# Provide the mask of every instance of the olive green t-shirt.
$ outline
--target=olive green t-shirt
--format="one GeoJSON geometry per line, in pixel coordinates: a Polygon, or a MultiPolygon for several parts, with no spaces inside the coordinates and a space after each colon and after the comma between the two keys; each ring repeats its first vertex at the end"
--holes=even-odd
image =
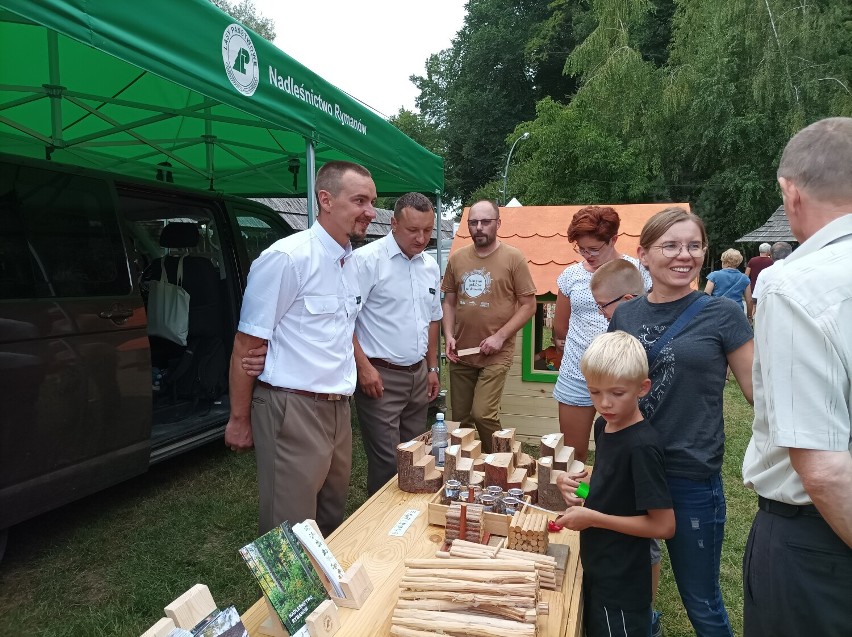
{"type": "MultiPolygon", "coordinates": [[[[517,310],[519,297],[535,294],[536,290],[524,255],[517,249],[501,242],[495,251],[485,257],[478,256],[473,245],[464,246],[450,256],[442,283],[441,291],[457,294],[454,335],[458,350],[479,346],[482,340],[493,334],[511,318],[517,310]]],[[[489,356],[478,354],[466,356],[460,360],[465,364],[476,368],[501,363],[510,364],[514,353],[515,338],[513,334],[505,342],[500,352],[489,356]]]]}

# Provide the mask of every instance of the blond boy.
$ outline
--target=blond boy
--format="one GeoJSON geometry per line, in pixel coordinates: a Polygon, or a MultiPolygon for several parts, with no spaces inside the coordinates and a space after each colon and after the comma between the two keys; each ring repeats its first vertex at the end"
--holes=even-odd
{"type": "MultiPolygon", "coordinates": [[[[570,506],[556,522],[580,533],[580,553],[584,571],[584,622],[587,637],[602,635],[648,637],[651,625],[652,576],[648,552],[648,538],[670,538],[674,534],[675,520],[666,480],[663,453],[656,432],[644,419],[637,403],[651,388],[646,352],[636,338],[622,331],[616,331],[595,337],[581,359],[580,368],[586,379],[594,406],[605,421],[605,426],[597,431],[595,465],[585,506],[570,506]]],[[[570,490],[573,479],[561,480],[559,485],[570,490]]]]}

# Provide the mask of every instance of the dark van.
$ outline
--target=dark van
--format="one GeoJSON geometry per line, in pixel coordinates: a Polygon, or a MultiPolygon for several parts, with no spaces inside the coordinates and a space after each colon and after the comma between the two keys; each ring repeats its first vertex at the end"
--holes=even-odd
{"type": "Polygon", "coordinates": [[[227,367],[250,263],[266,246],[294,231],[272,209],[250,200],[208,192],[188,190],[159,181],[147,182],[60,164],[0,154],[0,556],[9,526],[144,472],[152,464],[222,436],[228,414],[227,367]],[[187,345],[147,333],[146,299],[150,280],[162,280],[163,268],[169,282],[174,284],[180,267],[183,287],[189,294],[187,345]]]}

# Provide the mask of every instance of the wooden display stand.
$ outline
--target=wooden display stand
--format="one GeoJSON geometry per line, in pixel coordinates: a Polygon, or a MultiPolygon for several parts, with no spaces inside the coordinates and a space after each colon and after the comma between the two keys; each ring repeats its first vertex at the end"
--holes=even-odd
{"type": "MultiPolygon", "coordinates": [[[[395,608],[406,569],[405,560],[435,558],[436,551],[443,542],[443,527],[430,524],[428,505],[436,494],[414,494],[401,491],[395,479],[390,481],[342,523],[326,542],[344,567],[360,559],[375,587],[360,609],[339,608],[340,629],[335,637],[390,637],[395,608]],[[419,512],[402,535],[390,535],[390,531],[412,510],[419,512]]],[[[565,529],[558,533],[550,533],[550,545],[561,544],[570,547],[564,580],[557,590],[544,589],[540,591],[541,601],[549,603],[549,615],[538,615],[535,625],[538,637],[581,637],[582,613],[581,585],[582,573],[579,563],[579,533],[565,529]]],[[[261,600],[241,615],[250,637],[260,637],[259,626],[269,616],[265,601],[261,600]]],[[[523,556],[542,557],[525,552],[523,556]]]]}
{"type": "Polygon", "coordinates": [[[443,475],[435,466],[435,458],[428,452],[432,450],[422,441],[416,439],[399,445],[396,450],[398,473],[398,483],[401,490],[411,493],[434,493],[440,488],[443,482],[443,475]]]}
{"type": "MultiPolygon", "coordinates": [[[[373,586],[360,560],[353,563],[340,580],[339,584],[344,593],[344,597],[338,597],[333,586],[320,565],[315,560],[307,549],[305,552],[329,595],[330,599],[322,602],[306,619],[306,626],[311,637],[330,637],[339,631],[341,624],[338,612],[338,607],[360,609],[373,589],[373,586]]],[[[259,627],[260,634],[270,637],[288,637],[288,633],[282,624],[274,608],[264,595],[268,613],[268,617],[259,627]]],[[[313,528],[317,535],[322,535],[314,519],[304,521],[313,528]]]]}
{"type": "MultiPolygon", "coordinates": [[[[446,449],[445,458],[444,476],[445,480],[454,479],[465,485],[477,485],[481,486],[484,480],[484,475],[480,472],[474,470],[474,460],[470,457],[464,455],[464,451],[462,445],[458,444],[453,444],[446,449]]],[[[480,441],[476,441],[478,446],[480,441]]]]}
{"type": "Polygon", "coordinates": [[[540,458],[537,462],[538,494],[538,505],[554,511],[560,511],[565,509],[565,502],[557,484],[557,479],[560,473],[567,471],[571,473],[580,473],[584,468],[584,464],[574,459],[574,449],[570,447],[565,447],[563,434],[553,433],[542,437],[540,448],[540,458]]]}

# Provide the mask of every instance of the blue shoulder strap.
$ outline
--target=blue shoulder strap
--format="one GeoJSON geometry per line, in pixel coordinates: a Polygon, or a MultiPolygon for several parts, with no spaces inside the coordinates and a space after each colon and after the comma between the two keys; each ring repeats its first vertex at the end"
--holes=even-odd
{"type": "Polygon", "coordinates": [[[702,294],[685,308],[672,324],[656,342],[648,354],[649,367],[653,367],[655,361],[657,357],[663,349],[671,340],[677,336],[688,323],[711,299],[710,295],[702,294]]]}

